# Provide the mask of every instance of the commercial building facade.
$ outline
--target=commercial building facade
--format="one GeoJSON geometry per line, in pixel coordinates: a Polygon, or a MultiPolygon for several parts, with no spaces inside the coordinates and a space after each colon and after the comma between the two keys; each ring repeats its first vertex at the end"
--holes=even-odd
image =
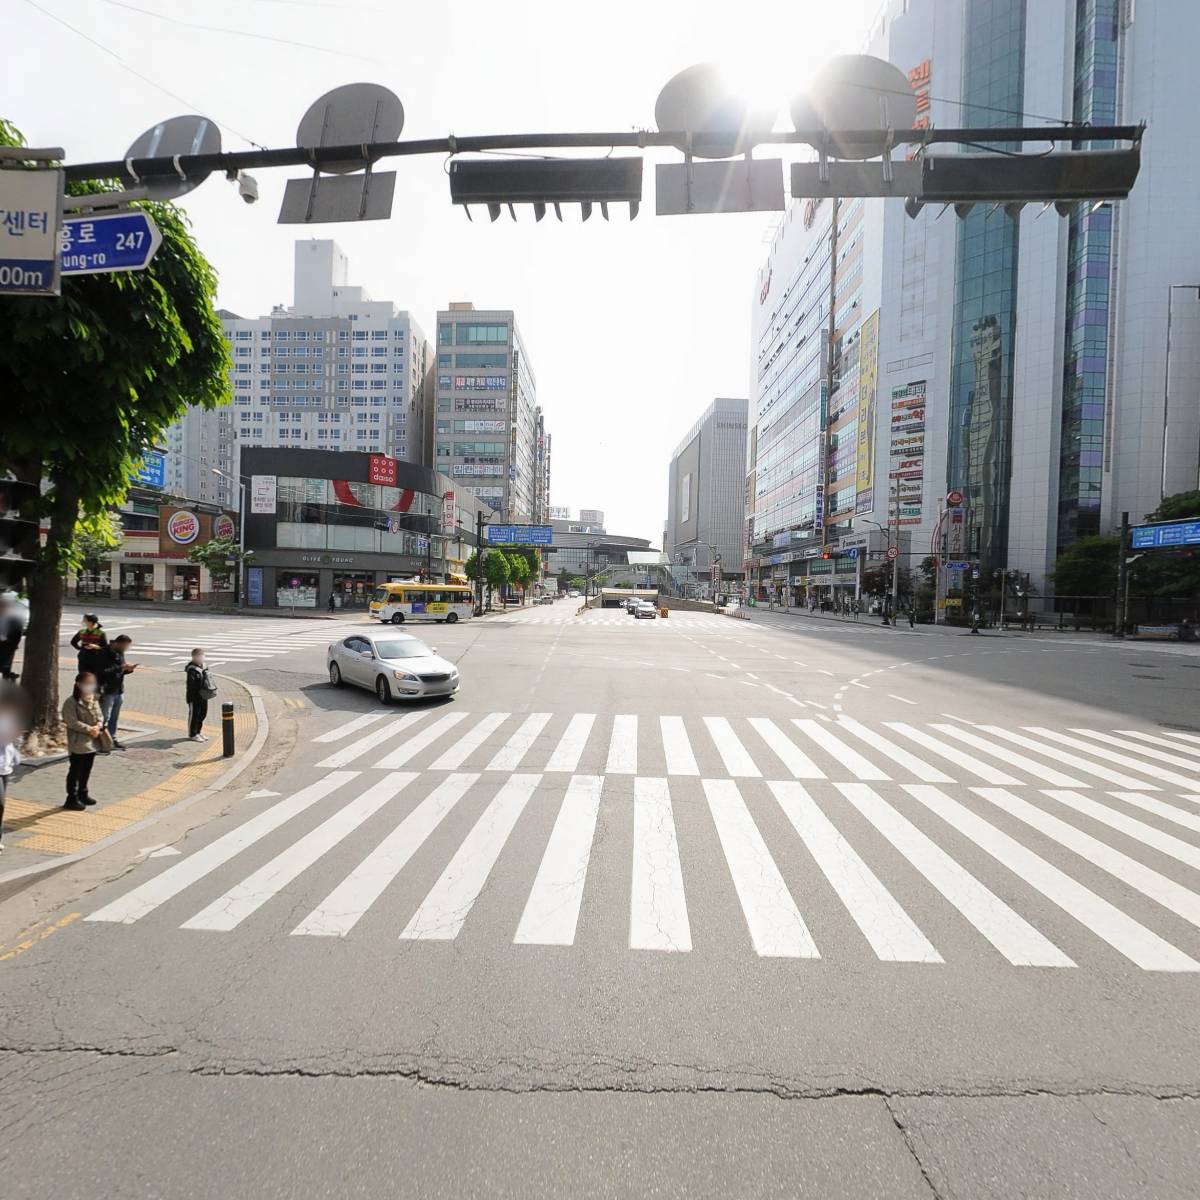
{"type": "Polygon", "coordinates": [[[718,577],[738,582],[743,576],[742,550],[746,470],[747,400],[743,398],[716,398],[677,445],[668,467],[668,492],[665,553],[673,565],[686,566],[691,581],[708,590],[718,577]]]}
{"type": "Polygon", "coordinates": [[[373,301],[362,288],[348,284],[349,262],[333,240],[312,239],[295,243],[294,305],[261,318],[245,319],[224,310],[221,315],[231,350],[232,405],[215,411],[191,410],[167,432],[167,487],[173,493],[237,508],[240,502],[240,450],[253,446],[377,453],[416,463],[429,463],[429,428],[426,420],[432,397],[432,350],[416,320],[387,301],[373,301]]]}
{"type": "Polygon", "coordinates": [[[422,578],[429,582],[466,582],[465,563],[475,545],[476,514],[487,508],[449,478],[426,467],[383,456],[364,453],[251,447],[244,452],[243,464],[251,480],[250,504],[246,516],[246,544],[254,555],[246,569],[245,600],[248,607],[312,609],[327,607],[332,595],[336,607],[365,607],[376,584],[398,579],[422,578]]]}
{"type": "Polygon", "coordinates": [[[537,398],[536,378],[512,310],[477,310],[470,302],[457,302],[437,315],[436,406],[433,465],[479,498],[505,522],[543,524],[549,519],[551,442],[537,398]]]}
{"type": "Polygon", "coordinates": [[[1200,333],[1200,164],[1180,149],[1191,137],[1182,86],[1200,52],[1200,7],[1182,0],[1137,5],[1121,0],[1042,4],[1024,0],[889,0],[866,48],[902,69],[917,100],[917,124],[1001,126],[1065,121],[1149,123],[1139,178],[1129,198],[1116,204],[1075,205],[1066,218],[1028,205],[1015,216],[996,206],[978,205],[965,217],[926,207],[912,220],[899,200],[842,201],[834,265],[829,259],[832,202],[796,201],[782,223],[754,294],[751,430],[747,495],[747,555],[762,590],[797,601],[826,588],[851,592],[864,566],[881,563],[886,545],[898,547],[901,565],[914,568],[936,549],[968,568],[943,573],[941,596],[964,594],[976,569],[984,582],[1006,569],[1027,577],[1038,595],[1052,592],[1048,576],[1058,555],[1078,538],[1115,529],[1124,510],[1139,520],[1171,493],[1196,487],[1200,478],[1200,405],[1196,404],[1200,333]],[[848,511],[850,454],[857,460],[853,511],[848,511]],[[853,245],[855,212],[863,212],[861,250],[853,245]],[[854,452],[847,429],[856,406],[859,424],[854,452]],[[850,351],[857,333],[859,366],[856,377],[850,351]],[[853,261],[861,254],[861,286],[853,280],[853,261]],[[845,403],[857,378],[858,406],[845,403]]]}

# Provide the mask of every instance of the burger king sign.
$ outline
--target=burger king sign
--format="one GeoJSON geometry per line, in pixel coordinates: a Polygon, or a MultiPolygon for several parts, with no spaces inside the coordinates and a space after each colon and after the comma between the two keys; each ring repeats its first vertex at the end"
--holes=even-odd
{"type": "Polygon", "coordinates": [[[223,539],[231,539],[235,536],[236,528],[233,519],[224,513],[214,518],[213,523],[213,534],[214,538],[223,539]]]}
{"type": "Polygon", "coordinates": [[[166,530],[170,539],[178,545],[189,545],[196,540],[200,532],[200,524],[198,516],[194,513],[187,511],[176,511],[168,519],[166,530]]]}

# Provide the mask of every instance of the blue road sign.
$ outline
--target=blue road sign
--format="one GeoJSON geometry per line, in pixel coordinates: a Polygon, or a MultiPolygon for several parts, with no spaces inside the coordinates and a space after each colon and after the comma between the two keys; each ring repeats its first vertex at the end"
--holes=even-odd
{"type": "Polygon", "coordinates": [[[949,570],[957,570],[959,571],[969,569],[970,563],[966,561],[949,561],[945,563],[945,567],[949,570]]]}
{"type": "Polygon", "coordinates": [[[857,559],[859,556],[859,547],[851,547],[844,552],[845,556],[851,559],[857,559]]]}
{"type": "Polygon", "coordinates": [[[1131,548],[1136,549],[1160,548],[1200,544],[1200,521],[1193,520],[1132,527],[1131,532],[1131,548]]]}
{"type": "Polygon", "coordinates": [[[487,525],[486,530],[487,541],[494,544],[539,545],[550,546],[552,542],[553,530],[551,526],[529,525],[487,525]]]}
{"type": "Polygon", "coordinates": [[[131,477],[132,481],[160,489],[165,488],[165,476],[166,456],[162,452],[152,450],[145,453],[140,464],[134,471],[131,477]]]}
{"type": "Polygon", "coordinates": [[[161,233],[148,213],[140,211],[128,211],[117,214],[64,219],[60,241],[60,260],[62,274],[104,273],[145,269],[162,243],[161,233]]]}
{"type": "Polygon", "coordinates": [[[61,290],[55,251],[60,225],[63,196],[63,172],[56,169],[6,170],[0,173],[0,294],[59,295],[61,290]]]}

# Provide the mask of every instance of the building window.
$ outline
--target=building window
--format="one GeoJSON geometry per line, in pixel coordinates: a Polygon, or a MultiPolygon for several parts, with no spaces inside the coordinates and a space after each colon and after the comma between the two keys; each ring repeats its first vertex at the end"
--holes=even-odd
{"type": "Polygon", "coordinates": [[[455,328],[455,345],[467,345],[493,343],[505,344],[509,339],[509,328],[507,324],[473,323],[456,323],[455,328]]]}
{"type": "Polygon", "coordinates": [[[438,345],[451,345],[452,337],[453,324],[445,323],[447,324],[440,324],[438,328],[438,345]]]}

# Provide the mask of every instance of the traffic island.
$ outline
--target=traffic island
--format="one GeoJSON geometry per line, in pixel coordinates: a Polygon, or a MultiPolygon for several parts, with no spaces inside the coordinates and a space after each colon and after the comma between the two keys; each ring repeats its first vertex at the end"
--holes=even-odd
{"type": "MultiPolygon", "coordinates": [[[[218,697],[211,703],[205,731],[210,740],[201,743],[188,740],[182,672],[143,666],[129,678],[118,739],[129,748],[96,756],[89,789],[97,804],[79,812],[64,809],[67,756],[59,752],[21,764],[10,779],[4,817],[3,852],[0,856],[0,901],[50,872],[77,861],[126,836],[180,804],[224,787],[251,764],[266,738],[266,713],[257,693],[238,680],[220,674],[218,697]],[[222,703],[233,703],[236,752],[232,758],[223,757],[222,703]]],[[[73,659],[60,661],[60,695],[69,695],[76,667],[73,659]]]]}

